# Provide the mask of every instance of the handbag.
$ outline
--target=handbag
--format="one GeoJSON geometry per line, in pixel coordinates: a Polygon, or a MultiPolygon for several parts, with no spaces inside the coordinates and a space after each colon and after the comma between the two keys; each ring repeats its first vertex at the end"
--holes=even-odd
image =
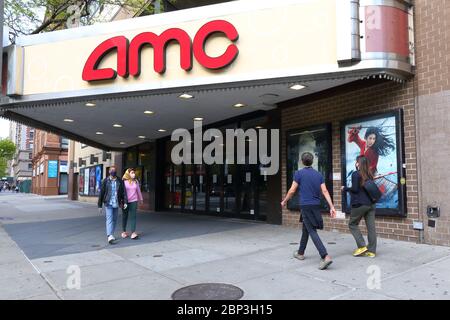
{"type": "Polygon", "coordinates": [[[365,190],[369,197],[372,202],[373,203],[377,203],[381,198],[383,194],[375,183],[374,181],[369,179],[369,180],[366,181],[362,187],[365,190]]]}

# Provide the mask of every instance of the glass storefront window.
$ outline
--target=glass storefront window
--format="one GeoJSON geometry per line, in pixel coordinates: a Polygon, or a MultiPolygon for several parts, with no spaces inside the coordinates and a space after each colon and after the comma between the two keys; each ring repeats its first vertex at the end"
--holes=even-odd
{"type": "Polygon", "coordinates": [[[223,190],[223,198],[224,212],[233,213],[236,211],[237,190],[236,189],[237,169],[237,165],[233,164],[229,164],[225,162],[224,167],[223,190]]]}
{"type": "Polygon", "coordinates": [[[258,203],[258,213],[260,217],[264,217],[267,216],[268,196],[268,178],[267,174],[261,175],[261,171],[264,171],[264,165],[259,165],[259,169],[258,167],[256,173],[258,181],[257,183],[257,187],[258,197],[257,195],[258,203]]]}
{"type": "Polygon", "coordinates": [[[185,194],[184,206],[185,210],[194,210],[194,166],[191,164],[187,165],[185,165],[185,190],[184,194],[185,194]]]}
{"type": "Polygon", "coordinates": [[[217,164],[213,164],[209,166],[208,174],[209,178],[209,211],[214,212],[221,212],[221,206],[222,188],[221,184],[222,176],[221,172],[223,169],[223,165],[217,164]]]}
{"type": "Polygon", "coordinates": [[[174,208],[173,207],[173,172],[172,165],[168,162],[165,167],[164,176],[164,202],[165,208],[170,209],[174,208]]]}
{"type": "Polygon", "coordinates": [[[205,211],[206,209],[206,192],[207,188],[206,173],[206,169],[205,165],[201,164],[202,165],[195,165],[196,169],[195,176],[196,181],[195,184],[196,197],[195,200],[196,204],[195,205],[195,210],[200,211],[205,211]]]}
{"type": "Polygon", "coordinates": [[[126,170],[128,168],[134,168],[137,164],[137,153],[135,149],[130,149],[132,150],[127,151],[125,155],[125,166],[124,170],[126,170]]]}
{"type": "MultiPolygon", "coordinates": [[[[301,155],[305,152],[311,152],[314,156],[313,168],[319,171],[323,176],[328,189],[332,195],[332,159],[331,155],[332,151],[331,146],[331,125],[322,125],[305,129],[289,131],[287,135],[287,189],[289,189],[292,183],[295,171],[302,169],[304,167],[301,161],[301,155]]],[[[288,203],[288,209],[293,210],[299,210],[299,196],[297,191],[293,198],[288,203]]],[[[326,202],[323,198],[322,202],[323,208],[326,210],[327,206],[326,202]]]]}
{"type": "MultiPolygon", "coordinates": [[[[216,214],[235,217],[235,216],[256,219],[265,218],[267,206],[267,177],[260,175],[259,164],[249,164],[249,143],[255,143],[257,147],[258,130],[262,128],[268,128],[268,117],[264,116],[240,122],[234,122],[217,128],[222,134],[224,140],[219,143],[221,147],[214,151],[221,153],[224,163],[204,164],[186,164],[174,165],[171,160],[171,152],[173,147],[180,142],[165,141],[165,158],[167,165],[165,172],[165,208],[170,209],[216,214]],[[234,130],[238,128],[247,129],[254,128],[257,134],[252,134],[251,139],[245,143],[246,149],[244,154],[239,154],[247,164],[238,164],[237,145],[237,139],[235,139],[234,150],[229,150],[234,156],[234,161],[227,160],[226,140],[226,129],[234,130]]],[[[204,141],[203,149],[210,144],[204,141]]],[[[212,157],[216,156],[213,151],[212,157]]]]}
{"type": "Polygon", "coordinates": [[[141,169],[142,170],[141,185],[141,190],[144,192],[149,192],[150,190],[151,169],[151,160],[152,162],[151,155],[151,148],[149,144],[144,144],[139,146],[138,157],[138,165],[141,169]]]}

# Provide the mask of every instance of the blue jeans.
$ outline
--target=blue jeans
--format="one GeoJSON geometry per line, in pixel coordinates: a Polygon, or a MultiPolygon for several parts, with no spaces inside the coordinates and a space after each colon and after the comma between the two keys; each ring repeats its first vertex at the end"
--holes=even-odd
{"type": "Polygon", "coordinates": [[[305,250],[308,242],[308,238],[311,237],[312,240],[318,251],[322,259],[323,259],[328,255],[327,251],[320,238],[317,232],[316,228],[311,220],[314,216],[313,217],[313,212],[309,212],[309,210],[302,210],[302,216],[303,224],[301,240],[300,245],[298,252],[299,254],[304,255],[305,250]]]}
{"type": "Polygon", "coordinates": [[[106,206],[105,208],[106,212],[106,230],[107,236],[112,235],[113,235],[115,230],[117,221],[118,213],[118,208],[114,208],[110,206],[106,206]]]}

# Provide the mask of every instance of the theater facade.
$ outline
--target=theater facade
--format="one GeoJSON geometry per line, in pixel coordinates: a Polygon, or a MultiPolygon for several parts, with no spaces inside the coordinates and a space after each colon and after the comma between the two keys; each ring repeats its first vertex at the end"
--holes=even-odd
{"type": "MultiPolygon", "coordinates": [[[[110,152],[122,154],[120,171],[132,166],[137,169],[145,199],[143,209],[155,211],[173,211],[257,220],[290,226],[299,225],[299,208],[294,198],[285,210],[280,207],[280,200],[292,181],[293,172],[301,167],[300,154],[306,151],[314,152],[314,167],[322,173],[336,205],[343,214],[339,219],[328,219],[324,205],[325,229],[347,232],[349,206],[347,197],[340,190],[354,170],[354,157],[363,153],[369,158],[378,185],[385,195],[377,205],[377,227],[381,236],[401,240],[450,245],[450,198],[445,194],[450,182],[442,176],[450,168],[445,139],[450,133],[446,124],[449,119],[450,93],[450,50],[447,44],[450,37],[446,13],[450,12],[450,4],[445,1],[361,0],[308,0],[260,1],[249,0],[230,2],[19,38],[15,45],[4,48],[3,92],[6,98],[0,107],[2,117],[59,134],[87,145],[105,150],[104,157],[110,152]],[[280,166],[274,174],[261,174],[264,163],[242,163],[228,159],[221,163],[194,162],[174,163],[171,150],[179,143],[170,138],[175,129],[183,128],[193,132],[195,121],[201,121],[204,130],[214,129],[218,137],[228,129],[254,130],[257,135],[245,137],[248,148],[263,138],[263,130],[279,132],[268,151],[276,153],[280,166]]],[[[98,181],[107,174],[107,169],[95,164],[82,170],[74,157],[69,164],[69,192],[95,197],[98,192],[98,181]]],[[[209,145],[202,140],[200,151],[209,145]]]]}

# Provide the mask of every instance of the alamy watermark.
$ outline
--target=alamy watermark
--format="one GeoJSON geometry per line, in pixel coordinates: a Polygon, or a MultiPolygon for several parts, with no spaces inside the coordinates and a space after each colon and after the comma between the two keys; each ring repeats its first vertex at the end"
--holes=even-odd
{"type": "Polygon", "coordinates": [[[171,136],[171,140],[180,142],[172,148],[171,159],[174,164],[205,164],[209,165],[214,164],[260,164],[260,175],[276,175],[279,169],[279,129],[257,129],[250,128],[246,130],[240,129],[225,129],[225,137],[221,130],[214,128],[208,129],[203,133],[202,121],[194,121],[194,131],[192,136],[189,130],[181,128],[173,131],[171,136]],[[203,148],[203,142],[210,142],[210,143],[203,148]]]}
{"type": "Polygon", "coordinates": [[[379,266],[375,265],[371,265],[367,268],[366,272],[369,276],[366,283],[368,289],[371,290],[381,290],[381,269],[379,266]]]}
{"type": "Polygon", "coordinates": [[[81,270],[79,266],[77,265],[71,265],[66,269],[66,273],[70,276],[67,277],[66,285],[67,289],[73,289],[80,290],[81,288],[81,270]]]}

